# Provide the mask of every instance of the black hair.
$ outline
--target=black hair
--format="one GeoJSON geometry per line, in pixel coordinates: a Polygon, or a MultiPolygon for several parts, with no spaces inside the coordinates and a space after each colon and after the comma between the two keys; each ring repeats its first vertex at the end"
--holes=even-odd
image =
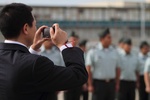
{"type": "Polygon", "coordinates": [[[110,31],[108,27],[107,29],[106,29],[102,32],[99,34],[99,38],[103,38],[107,36],[109,33],[110,35],[110,31]]]}
{"type": "Polygon", "coordinates": [[[145,46],[149,46],[148,42],[146,41],[142,41],[140,44],[139,48],[141,49],[145,46]]]}
{"type": "Polygon", "coordinates": [[[124,37],[123,37],[119,39],[118,43],[123,43],[124,37]]]}
{"type": "Polygon", "coordinates": [[[130,45],[132,45],[132,40],[129,38],[124,38],[122,43],[130,45]]]}
{"type": "Polygon", "coordinates": [[[32,25],[32,23],[34,19],[31,12],[32,10],[32,8],[31,7],[21,3],[12,3],[10,4],[9,4],[3,7],[1,11],[0,12],[0,30],[5,38],[8,39],[15,38],[19,36],[20,34],[20,32],[23,27],[26,23],[31,27],[32,25]]]}
{"type": "Polygon", "coordinates": [[[81,40],[83,41],[79,42],[79,46],[86,46],[87,40],[81,40]]]}
{"type": "Polygon", "coordinates": [[[71,37],[79,38],[79,37],[73,30],[70,36],[71,37]]]}

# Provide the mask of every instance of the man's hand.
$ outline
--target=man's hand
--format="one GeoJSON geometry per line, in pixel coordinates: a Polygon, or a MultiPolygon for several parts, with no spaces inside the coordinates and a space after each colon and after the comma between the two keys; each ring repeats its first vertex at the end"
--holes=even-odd
{"type": "Polygon", "coordinates": [[[40,50],[39,49],[45,41],[49,39],[50,38],[42,38],[41,35],[43,29],[47,27],[48,26],[41,26],[36,32],[34,37],[33,44],[31,46],[32,49],[36,51],[40,50]]]}
{"type": "Polygon", "coordinates": [[[117,82],[115,89],[116,87],[116,92],[119,92],[120,86],[117,82]]]}
{"type": "Polygon", "coordinates": [[[52,42],[58,47],[60,47],[65,44],[65,43],[67,40],[67,33],[64,31],[60,29],[58,24],[54,24],[53,26],[55,27],[55,33],[52,27],[50,29],[50,34],[52,42]]]}
{"type": "Polygon", "coordinates": [[[150,93],[150,87],[146,87],[146,92],[149,93],[150,93]]]}
{"type": "Polygon", "coordinates": [[[149,72],[145,72],[144,75],[144,79],[146,87],[145,91],[146,89],[146,92],[150,93],[150,81],[149,76],[149,72]]]}
{"type": "Polygon", "coordinates": [[[94,90],[94,89],[93,85],[89,85],[88,87],[88,91],[91,92],[95,91],[94,90]]]}
{"type": "Polygon", "coordinates": [[[136,88],[139,89],[140,87],[140,83],[138,81],[136,84],[136,88]]]}
{"type": "Polygon", "coordinates": [[[88,89],[87,83],[85,83],[82,87],[83,91],[87,91],[88,89]]]}

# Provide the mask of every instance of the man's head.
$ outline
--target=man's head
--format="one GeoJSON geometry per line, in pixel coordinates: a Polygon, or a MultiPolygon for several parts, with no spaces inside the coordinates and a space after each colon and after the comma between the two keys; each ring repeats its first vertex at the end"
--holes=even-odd
{"type": "Polygon", "coordinates": [[[52,48],[53,45],[54,47],[53,41],[52,43],[51,39],[48,39],[48,40],[44,42],[44,46],[46,50],[47,48],[47,50],[52,48]]]}
{"type": "Polygon", "coordinates": [[[123,49],[124,49],[126,53],[130,53],[132,46],[132,40],[129,38],[124,38],[123,41],[123,49]]]}
{"type": "Polygon", "coordinates": [[[14,3],[4,6],[0,13],[0,30],[5,38],[5,39],[18,40],[20,38],[24,39],[21,41],[25,41],[25,39],[27,43],[28,42],[27,46],[31,45],[33,41],[34,34],[36,30],[36,23],[34,18],[31,12],[32,10],[32,8],[31,7],[24,4],[18,3],[14,3]]]}
{"type": "Polygon", "coordinates": [[[109,29],[105,29],[107,30],[104,30],[104,32],[100,33],[99,36],[101,42],[103,46],[107,48],[108,47],[110,46],[112,41],[111,36],[109,29]]]}
{"type": "Polygon", "coordinates": [[[123,43],[124,45],[123,40],[125,38],[120,38],[120,40],[118,42],[118,46],[121,48],[123,48],[123,43]]]}
{"type": "Polygon", "coordinates": [[[141,42],[141,43],[139,47],[142,54],[146,55],[149,51],[149,44],[145,41],[141,42]]]}
{"type": "Polygon", "coordinates": [[[83,40],[79,42],[79,46],[85,53],[86,51],[86,46],[87,40],[83,40]]]}
{"type": "Polygon", "coordinates": [[[72,44],[73,46],[77,46],[79,41],[79,36],[74,33],[76,32],[73,31],[70,36],[69,39],[69,40],[72,44]]]}

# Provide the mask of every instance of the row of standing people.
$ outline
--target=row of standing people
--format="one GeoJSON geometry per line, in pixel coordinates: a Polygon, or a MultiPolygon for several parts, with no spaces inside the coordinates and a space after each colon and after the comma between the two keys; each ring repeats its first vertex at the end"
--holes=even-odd
{"type": "Polygon", "coordinates": [[[144,73],[148,72],[149,68],[149,64],[144,64],[146,63],[150,63],[150,61],[148,61],[149,44],[145,41],[140,44],[140,50],[139,54],[137,54],[133,51],[132,50],[132,40],[129,38],[122,38],[120,41],[120,47],[116,48],[115,48],[111,45],[112,43],[111,34],[109,30],[110,29],[107,29],[99,35],[100,42],[92,49],[88,51],[86,59],[86,64],[89,75],[88,86],[88,91],[93,92],[93,96],[92,99],[95,100],[114,100],[116,92],[119,93],[118,99],[121,100],[135,100],[135,91],[137,87],[139,91],[139,99],[142,100],[148,100],[148,93],[149,87],[147,87],[149,84],[147,80],[147,84],[145,87],[144,77],[144,73]]]}
{"type": "MultiPolygon", "coordinates": [[[[150,92],[149,78],[147,74],[149,73],[150,68],[148,68],[150,64],[149,65],[150,61],[147,61],[148,64],[145,66],[145,63],[148,58],[149,46],[149,45],[146,41],[141,43],[140,46],[140,52],[138,55],[133,51],[132,50],[132,43],[131,39],[127,38],[121,38],[119,42],[119,46],[116,48],[111,45],[112,43],[111,34],[108,28],[105,31],[100,34],[99,35],[99,43],[87,52],[86,51],[86,42],[88,41],[83,41],[79,43],[79,47],[85,52],[85,60],[89,77],[87,84],[85,84],[81,87],[65,91],[64,94],[64,100],[80,100],[80,95],[83,94],[83,100],[88,100],[88,92],[92,92],[93,93],[92,98],[94,100],[114,100],[115,98],[115,94],[119,92],[119,96],[118,99],[121,100],[135,100],[135,92],[136,86],[139,90],[139,96],[140,100],[148,100],[148,92],[150,92]],[[145,87],[144,77],[144,71],[147,76],[147,78],[145,78],[147,84],[145,87]],[[144,70],[145,67],[145,71],[144,70]]],[[[63,60],[60,54],[58,49],[54,46],[50,40],[46,42],[45,42],[43,47],[41,51],[41,55],[47,56],[49,59],[53,60],[56,65],[64,65],[63,60]]],[[[77,46],[78,44],[79,38],[74,32],[69,39],[73,46],[77,46]]],[[[50,100],[57,100],[57,94],[59,93],[50,93],[50,97],[49,95],[50,100]]]]}

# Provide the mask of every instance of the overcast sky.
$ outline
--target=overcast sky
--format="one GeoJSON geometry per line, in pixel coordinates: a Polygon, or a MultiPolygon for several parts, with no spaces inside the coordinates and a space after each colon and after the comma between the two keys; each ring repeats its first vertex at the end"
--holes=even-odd
{"type": "Polygon", "coordinates": [[[133,2],[138,1],[147,1],[145,0],[0,0],[0,4],[3,5],[1,4],[6,4],[14,2],[19,2],[31,5],[43,5],[41,6],[45,5],[46,7],[46,5],[57,6],[69,6],[80,5],[83,4],[81,5],[85,4],[89,4],[90,2],[94,3],[92,2],[97,2],[108,1],[112,2],[116,1],[114,2],[121,1],[129,1],[133,2]]]}

